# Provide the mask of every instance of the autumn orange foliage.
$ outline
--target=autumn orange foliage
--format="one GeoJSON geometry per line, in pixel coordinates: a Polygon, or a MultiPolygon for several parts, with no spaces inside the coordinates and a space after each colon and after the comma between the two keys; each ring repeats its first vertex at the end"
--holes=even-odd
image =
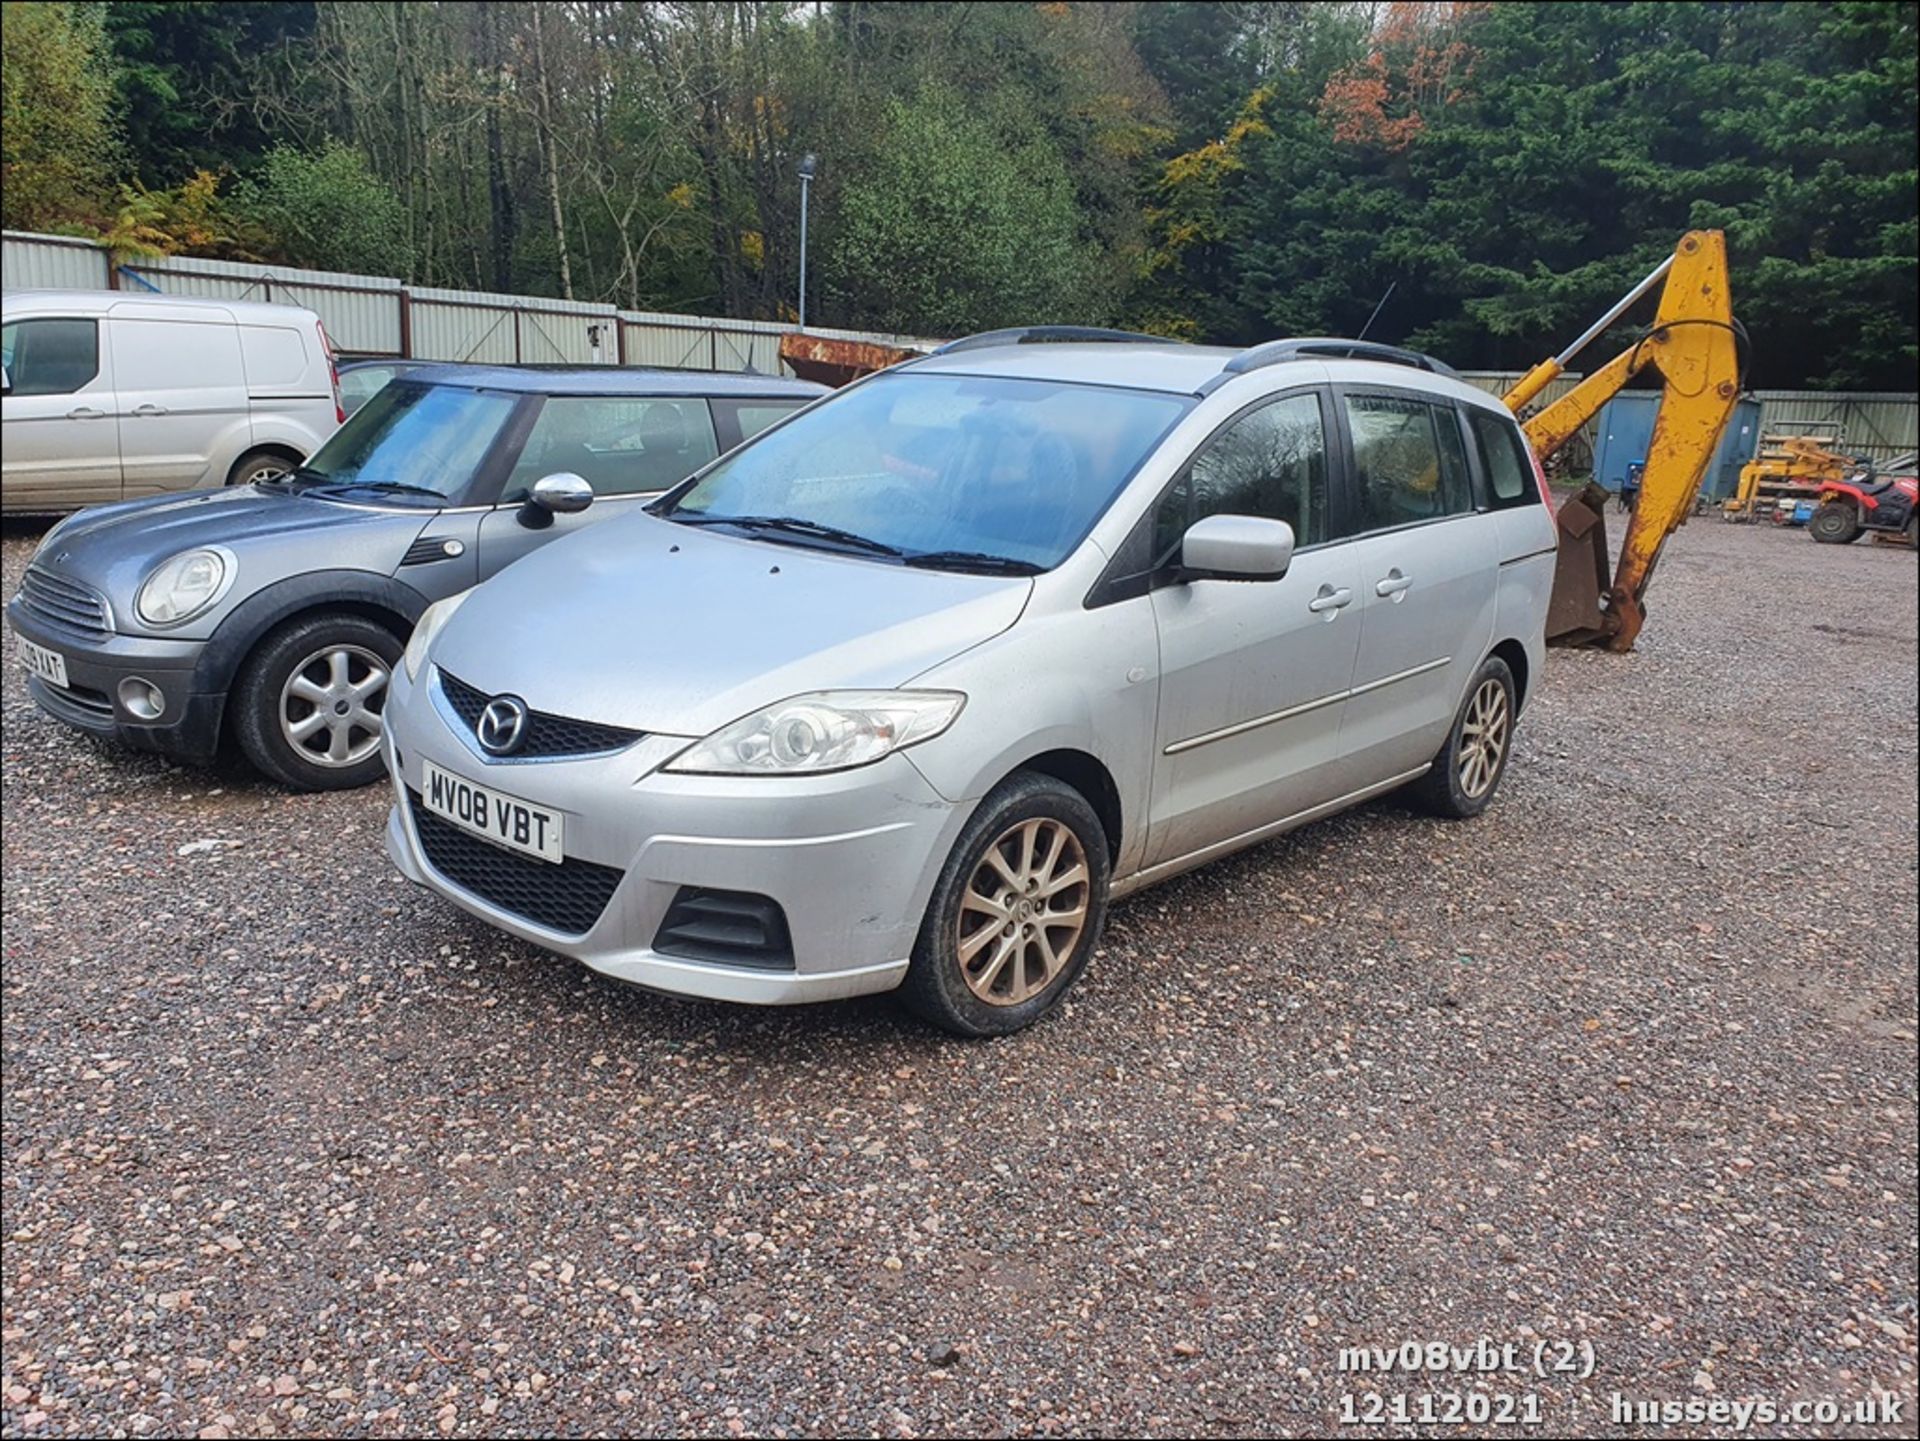
{"type": "Polygon", "coordinates": [[[1473,52],[1462,35],[1466,20],[1488,7],[1484,0],[1398,0],[1390,5],[1366,58],[1333,74],[1322,93],[1319,109],[1339,142],[1374,146],[1393,154],[1405,150],[1423,130],[1427,116],[1462,97],[1473,67],[1473,52]]]}

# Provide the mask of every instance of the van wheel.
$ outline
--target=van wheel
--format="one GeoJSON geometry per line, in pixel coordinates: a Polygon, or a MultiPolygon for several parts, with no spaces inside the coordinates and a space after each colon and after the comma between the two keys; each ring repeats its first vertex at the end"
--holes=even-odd
{"type": "Polygon", "coordinates": [[[1508,665],[1499,657],[1489,657],[1477,672],[1448,737],[1428,772],[1407,789],[1412,798],[1431,813],[1454,820],[1478,816],[1492,801],[1510,754],[1516,710],[1514,681],[1508,665]]]}
{"type": "Polygon", "coordinates": [[[298,791],[347,789],[367,785],[382,776],[382,717],[392,670],[403,652],[403,643],[384,627],[361,616],[339,613],[302,618],[271,634],[247,660],[236,683],[232,701],[237,738],[248,760],[271,779],[298,791]]]}
{"type": "Polygon", "coordinates": [[[1049,776],[1019,771],[984,799],[956,842],[933,893],[901,992],[903,1002],[924,1020],[955,1034],[974,1037],[1010,1034],[1029,1025],[1053,1008],[1074,982],[1098,942],[1106,914],[1110,862],[1104,830],[1091,806],[1076,790],[1049,776]]]}
{"type": "Polygon", "coordinates": [[[282,454],[266,451],[255,451],[243,456],[230,472],[226,483],[230,488],[279,479],[296,467],[300,463],[282,454]]]}

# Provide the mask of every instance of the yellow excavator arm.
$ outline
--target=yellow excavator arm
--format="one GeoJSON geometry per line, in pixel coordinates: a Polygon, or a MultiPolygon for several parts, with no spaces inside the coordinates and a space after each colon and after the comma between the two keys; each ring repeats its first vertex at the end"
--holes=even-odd
{"type": "Polygon", "coordinates": [[[1683,237],[1675,252],[1560,355],[1533,368],[1502,399],[1517,416],[1564,370],[1565,364],[1664,278],[1665,284],[1653,326],[1638,342],[1521,424],[1541,462],[1560,448],[1639,372],[1652,367],[1664,382],[1639,492],[1610,587],[1606,583],[1608,557],[1603,516],[1607,492],[1594,482],[1558,509],[1559,553],[1548,627],[1548,640],[1563,644],[1595,644],[1621,653],[1630,650],[1645,621],[1644,594],[1663,545],[1688,516],[1738,399],[1740,364],[1730,297],[1724,235],[1718,231],[1693,231],[1683,237]]]}

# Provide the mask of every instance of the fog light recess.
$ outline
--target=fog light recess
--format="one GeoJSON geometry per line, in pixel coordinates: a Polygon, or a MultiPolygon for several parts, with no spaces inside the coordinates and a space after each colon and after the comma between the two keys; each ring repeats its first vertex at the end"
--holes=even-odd
{"type": "Polygon", "coordinates": [[[136,719],[144,721],[156,720],[163,714],[166,702],[164,693],[151,682],[140,678],[130,677],[121,681],[118,688],[119,700],[124,709],[136,719]]]}

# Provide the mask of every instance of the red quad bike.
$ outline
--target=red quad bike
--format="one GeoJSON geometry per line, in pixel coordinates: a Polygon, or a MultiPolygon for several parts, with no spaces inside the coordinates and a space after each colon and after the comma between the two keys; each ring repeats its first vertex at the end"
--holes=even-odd
{"type": "Polygon", "coordinates": [[[1828,481],[1820,488],[1819,505],[1808,526],[1815,541],[1833,544],[1851,543],[1867,530],[1903,534],[1908,544],[1920,549],[1920,502],[1920,479],[1916,479],[1915,456],[1908,455],[1882,465],[1871,464],[1842,481],[1828,481]]]}

